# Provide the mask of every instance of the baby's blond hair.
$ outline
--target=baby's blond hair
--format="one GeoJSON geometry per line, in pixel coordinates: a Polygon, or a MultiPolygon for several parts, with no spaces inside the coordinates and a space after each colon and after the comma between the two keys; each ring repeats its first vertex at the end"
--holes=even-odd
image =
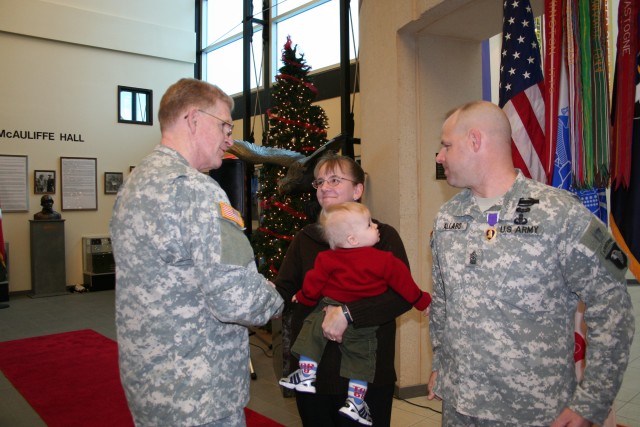
{"type": "Polygon", "coordinates": [[[346,247],[349,234],[353,227],[353,215],[364,216],[370,216],[370,211],[366,206],[360,203],[354,202],[346,202],[329,206],[321,211],[319,218],[319,222],[322,228],[323,234],[331,249],[346,247]]]}

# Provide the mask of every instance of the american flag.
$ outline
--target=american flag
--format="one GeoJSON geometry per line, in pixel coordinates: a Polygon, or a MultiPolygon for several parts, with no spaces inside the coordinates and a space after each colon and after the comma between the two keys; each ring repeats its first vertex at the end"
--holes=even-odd
{"type": "Polygon", "coordinates": [[[544,119],[543,74],[540,51],[535,32],[534,18],[529,0],[506,0],[503,4],[503,29],[500,72],[499,104],[511,121],[514,165],[527,176],[547,184],[548,179],[544,166],[549,155],[545,147],[544,130],[544,119]]]}
{"type": "Polygon", "coordinates": [[[240,212],[235,209],[229,204],[221,201],[219,202],[221,215],[225,218],[238,224],[240,228],[244,229],[244,221],[240,212]]]}

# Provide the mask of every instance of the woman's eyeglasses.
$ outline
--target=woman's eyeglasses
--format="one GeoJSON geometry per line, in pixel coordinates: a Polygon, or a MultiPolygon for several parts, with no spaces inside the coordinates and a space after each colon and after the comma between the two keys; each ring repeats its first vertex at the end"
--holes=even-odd
{"type": "Polygon", "coordinates": [[[313,188],[318,189],[322,187],[325,182],[331,188],[336,187],[344,180],[356,183],[356,181],[347,178],[336,176],[332,176],[332,177],[325,179],[317,179],[311,182],[313,188]]]}

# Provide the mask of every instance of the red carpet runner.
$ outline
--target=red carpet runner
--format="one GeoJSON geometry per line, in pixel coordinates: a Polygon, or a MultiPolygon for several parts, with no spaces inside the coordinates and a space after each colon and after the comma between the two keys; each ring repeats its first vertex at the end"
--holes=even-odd
{"type": "MultiPolygon", "coordinates": [[[[133,421],[127,406],[118,371],[116,342],[91,330],[77,331],[12,341],[0,342],[0,369],[49,427],[87,427],[115,426],[124,427],[133,426],[133,421]]],[[[247,427],[276,427],[281,425],[253,411],[246,409],[247,427]]]]}

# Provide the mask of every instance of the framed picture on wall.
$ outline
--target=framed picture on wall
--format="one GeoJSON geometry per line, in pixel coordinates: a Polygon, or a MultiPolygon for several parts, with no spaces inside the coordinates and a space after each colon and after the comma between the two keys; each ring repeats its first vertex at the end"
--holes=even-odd
{"type": "Polygon", "coordinates": [[[116,194],[123,182],[123,173],[119,172],[105,172],[104,177],[104,194],[116,194]]]}
{"type": "Polygon", "coordinates": [[[52,170],[34,170],[34,194],[55,194],[56,190],[56,172],[52,170]]]}
{"type": "Polygon", "coordinates": [[[2,203],[2,212],[24,212],[28,211],[28,157],[25,155],[0,155],[0,200],[2,203]]]}

